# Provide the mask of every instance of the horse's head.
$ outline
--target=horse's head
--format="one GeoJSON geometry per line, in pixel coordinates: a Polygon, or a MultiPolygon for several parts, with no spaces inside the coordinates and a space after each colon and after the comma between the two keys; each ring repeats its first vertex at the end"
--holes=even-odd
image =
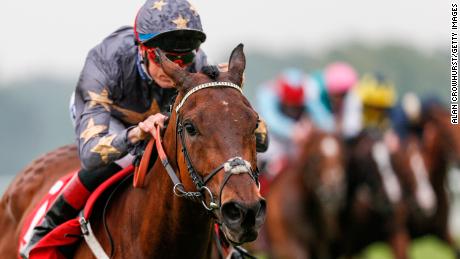
{"type": "Polygon", "coordinates": [[[190,73],[166,58],[163,54],[159,52],[162,66],[166,74],[174,80],[177,86],[178,92],[170,123],[176,127],[168,127],[169,134],[176,134],[177,164],[181,179],[186,190],[198,189],[202,194],[202,202],[205,208],[209,209],[221,224],[223,232],[230,241],[237,244],[255,240],[259,230],[264,221],[266,204],[259,191],[256,164],[256,142],[255,131],[258,121],[258,115],[241,92],[241,87],[245,65],[245,59],[242,43],[232,51],[227,72],[220,72],[216,69],[210,68],[204,73],[190,73]]]}
{"type": "Polygon", "coordinates": [[[400,202],[402,195],[401,187],[394,168],[390,150],[384,142],[380,132],[372,130],[365,130],[360,135],[349,147],[349,159],[347,171],[350,177],[350,185],[356,186],[354,192],[355,197],[359,204],[362,204],[358,206],[371,207],[376,211],[385,212],[394,204],[400,202]]]}
{"type": "MultiPolygon", "coordinates": [[[[424,120],[423,131],[423,140],[426,150],[431,153],[440,155],[459,166],[460,166],[460,128],[450,123],[450,114],[448,110],[440,104],[432,104],[427,107],[424,115],[423,116],[424,120]]],[[[433,159],[433,156],[428,158],[433,159]]]]}
{"type": "Polygon", "coordinates": [[[342,143],[335,135],[315,129],[311,122],[307,122],[304,126],[303,131],[305,135],[300,141],[300,147],[299,158],[302,165],[302,170],[307,188],[314,192],[321,202],[323,207],[328,211],[335,212],[344,204],[344,200],[346,188],[346,177],[344,153],[342,143]]]}

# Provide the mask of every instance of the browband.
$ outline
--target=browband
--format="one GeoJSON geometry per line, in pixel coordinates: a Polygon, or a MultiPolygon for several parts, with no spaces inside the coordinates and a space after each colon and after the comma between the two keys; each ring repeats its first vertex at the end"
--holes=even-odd
{"type": "Polygon", "coordinates": [[[201,84],[199,85],[194,87],[189,91],[188,91],[177,106],[176,109],[176,113],[178,112],[181,107],[182,107],[189,96],[198,91],[205,88],[214,87],[231,87],[236,89],[242,93],[242,91],[241,87],[233,83],[229,82],[210,82],[208,83],[201,84]]]}

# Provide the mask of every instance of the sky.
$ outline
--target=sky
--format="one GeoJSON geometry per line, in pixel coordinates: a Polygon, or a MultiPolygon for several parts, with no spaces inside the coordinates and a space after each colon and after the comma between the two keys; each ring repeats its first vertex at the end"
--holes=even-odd
{"type": "MultiPolygon", "coordinates": [[[[391,42],[401,42],[428,51],[439,49],[448,49],[450,40],[450,1],[442,0],[387,0],[383,1],[365,0],[335,0],[323,1],[285,0],[192,0],[200,15],[208,39],[202,46],[213,62],[224,62],[234,46],[241,42],[245,44],[245,52],[264,51],[278,56],[290,51],[304,51],[309,53],[327,50],[351,41],[382,45],[391,42]]],[[[122,1],[112,0],[84,0],[76,1],[54,0],[27,1],[2,0],[0,4],[0,81],[8,81],[41,74],[56,76],[78,76],[88,51],[105,37],[122,25],[132,25],[137,11],[145,1],[139,0],[122,1]]]]}

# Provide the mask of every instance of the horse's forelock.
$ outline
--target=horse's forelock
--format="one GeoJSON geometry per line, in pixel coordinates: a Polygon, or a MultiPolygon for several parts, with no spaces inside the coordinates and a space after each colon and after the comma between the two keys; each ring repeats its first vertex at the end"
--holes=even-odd
{"type": "Polygon", "coordinates": [[[209,65],[207,66],[203,66],[201,70],[201,72],[207,76],[209,78],[216,81],[220,74],[220,72],[217,66],[213,65],[209,65]]]}

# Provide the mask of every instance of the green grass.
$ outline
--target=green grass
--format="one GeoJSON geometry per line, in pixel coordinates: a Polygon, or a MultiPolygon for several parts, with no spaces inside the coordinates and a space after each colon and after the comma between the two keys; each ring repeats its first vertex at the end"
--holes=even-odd
{"type": "MultiPolygon", "coordinates": [[[[413,241],[409,249],[409,259],[455,259],[455,253],[447,244],[440,240],[436,238],[431,236],[420,238],[413,241]]],[[[368,247],[359,255],[354,258],[356,259],[393,259],[393,256],[389,246],[383,243],[374,243],[368,247]]],[[[262,259],[268,258],[262,254],[256,254],[257,258],[262,259]]]]}
{"type": "MultiPolygon", "coordinates": [[[[409,251],[409,258],[414,259],[455,259],[455,254],[453,250],[445,243],[434,237],[429,236],[427,237],[419,238],[412,242],[409,251]]],[[[377,243],[370,246],[359,256],[356,258],[365,259],[392,259],[393,257],[389,246],[385,244],[381,243],[377,243]]]]}

